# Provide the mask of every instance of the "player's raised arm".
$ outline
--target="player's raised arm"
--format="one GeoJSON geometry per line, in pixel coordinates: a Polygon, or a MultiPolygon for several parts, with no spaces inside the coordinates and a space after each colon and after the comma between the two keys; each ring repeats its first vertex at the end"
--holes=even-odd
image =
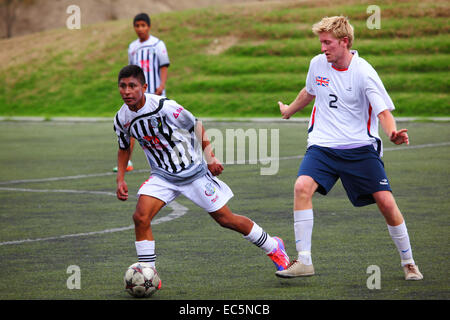
{"type": "Polygon", "coordinates": [[[280,101],[278,102],[281,114],[283,119],[288,119],[297,112],[305,108],[315,97],[307,92],[305,87],[299,93],[295,100],[289,105],[286,105],[280,101]]]}
{"type": "Polygon", "coordinates": [[[407,133],[408,129],[403,129],[397,130],[395,120],[393,116],[389,110],[384,110],[378,114],[379,121],[384,131],[389,138],[392,142],[398,145],[405,143],[409,146],[409,138],[407,133]]]}

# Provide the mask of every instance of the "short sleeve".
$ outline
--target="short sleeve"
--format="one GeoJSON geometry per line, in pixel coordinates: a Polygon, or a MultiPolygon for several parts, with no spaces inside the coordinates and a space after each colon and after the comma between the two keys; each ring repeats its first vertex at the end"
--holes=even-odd
{"type": "Polygon", "coordinates": [[[120,149],[125,150],[129,148],[130,144],[130,140],[129,133],[125,130],[123,126],[119,120],[119,114],[116,114],[116,115],[114,119],[114,128],[113,128],[117,136],[118,140],[118,144],[120,149]]]}
{"type": "Polygon", "coordinates": [[[135,64],[134,61],[134,60],[133,43],[129,45],[128,50],[128,64],[131,65],[135,64]]]}
{"type": "Polygon", "coordinates": [[[129,48],[128,50],[128,63],[129,65],[133,64],[132,61],[132,56],[129,48]]]}
{"type": "Polygon", "coordinates": [[[180,128],[188,131],[193,133],[196,122],[196,118],[192,113],[176,102],[170,99],[168,104],[167,102],[167,107],[165,104],[166,111],[172,119],[172,122],[177,124],[176,125],[180,128]]]}
{"type": "Polygon", "coordinates": [[[167,66],[171,65],[170,64],[170,62],[166,46],[164,42],[162,41],[160,41],[156,49],[156,52],[158,56],[159,64],[160,67],[167,66]]]}
{"type": "Polygon", "coordinates": [[[394,105],[381,80],[376,71],[370,66],[365,75],[365,84],[364,89],[368,100],[374,111],[377,115],[381,112],[385,110],[391,111],[395,109],[394,105]]]}
{"type": "Polygon", "coordinates": [[[307,76],[305,85],[307,93],[311,95],[316,95],[315,88],[316,88],[314,76],[314,63],[315,59],[311,60],[307,76]]]}

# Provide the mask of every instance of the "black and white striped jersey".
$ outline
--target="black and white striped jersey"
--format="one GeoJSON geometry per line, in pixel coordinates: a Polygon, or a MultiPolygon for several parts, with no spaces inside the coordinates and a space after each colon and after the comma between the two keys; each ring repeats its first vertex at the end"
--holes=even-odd
{"type": "Polygon", "coordinates": [[[114,130],[118,138],[119,149],[129,149],[130,137],[135,138],[143,149],[152,171],[152,175],[156,175],[172,183],[180,185],[189,183],[207,173],[207,166],[204,160],[201,145],[195,134],[196,119],[190,112],[173,100],[153,94],[145,94],[146,100],[145,105],[136,112],[130,110],[125,103],[117,113],[114,119],[114,130]]]}
{"type": "MultiPolygon", "coordinates": [[[[129,45],[128,54],[129,65],[137,65],[143,69],[146,79],[146,83],[148,84],[147,93],[154,93],[156,89],[160,86],[160,68],[164,66],[169,66],[170,64],[168,53],[164,42],[156,37],[150,36],[147,41],[142,42],[138,39],[134,41],[129,45]]],[[[163,95],[165,95],[165,91],[164,89],[163,95]]]]}

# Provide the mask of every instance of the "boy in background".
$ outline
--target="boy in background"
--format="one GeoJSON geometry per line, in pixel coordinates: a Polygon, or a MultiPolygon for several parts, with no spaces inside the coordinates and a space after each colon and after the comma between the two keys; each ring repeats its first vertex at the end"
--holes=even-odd
{"type": "MultiPolygon", "coordinates": [[[[141,13],[136,15],[133,21],[133,25],[138,38],[129,45],[128,52],[128,61],[130,65],[138,65],[144,72],[147,88],[146,93],[150,93],[165,96],[166,92],[165,89],[170,62],[166,47],[164,42],[156,37],[150,34],[151,26],[151,21],[149,16],[145,13],[141,13]]],[[[126,170],[129,171],[133,170],[133,165],[131,161],[131,153],[128,162],[126,170]]],[[[130,145],[130,149],[132,153],[134,146],[134,139],[131,139],[130,145]]],[[[117,173],[117,166],[112,170],[117,173]]]]}

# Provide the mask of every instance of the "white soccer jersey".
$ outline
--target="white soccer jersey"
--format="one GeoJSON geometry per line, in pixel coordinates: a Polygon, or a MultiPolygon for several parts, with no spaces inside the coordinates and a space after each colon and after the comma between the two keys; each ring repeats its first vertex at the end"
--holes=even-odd
{"type": "Polygon", "coordinates": [[[114,129],[118,137],[119,148],[124,149],[129,148],[130,137],[134,137],[139,143],[143,149],[151,168],[152,174],[160,177],[172,183],[180,185],[187,184],[207,173],[207,167],[201,149],[201,143],[197,142],[195,131],[196,119],[190,112],[174,101],[154,94],[145,94],[146,100],[145,105],[136,112],[130,110],[128,106],[124,103],[114,118],[114,129]]]}
{"type": "Polygon", "coordinates": [[[374,68],[365,60],[359,57],[357,51],[352,50],[353,57],[348,69],[342,70],[335,69],[327,60],[325,54],[316,55],[311,61],[306,81],[306,89],[308,93],[315,96],[315,100],[309,124],[308,146],[315,145],[332,148],[349,149],[372,144],[381,156],[382,152],[382,143],[378,133],[378,114],[386,109],[393,110],[394,104],[385,89],[382,82],[374,68]]]}
{"type": "MultiPolygon", "coordinates": [[[[129,46],[128,52],[129,64],[138,66],[142,68],[144,72],[148,86],[147,91],[149,93],[154,93],[159,86],[161,81],[160,76],[160,68],[166,66],[170,65],[167,49],[163,41],[151,35],[147,41],[142,42],[138,39],[132,42],[129,46]]],[[[163,95],[165,95],[165,91],[164,89],[163,95]]]]}

